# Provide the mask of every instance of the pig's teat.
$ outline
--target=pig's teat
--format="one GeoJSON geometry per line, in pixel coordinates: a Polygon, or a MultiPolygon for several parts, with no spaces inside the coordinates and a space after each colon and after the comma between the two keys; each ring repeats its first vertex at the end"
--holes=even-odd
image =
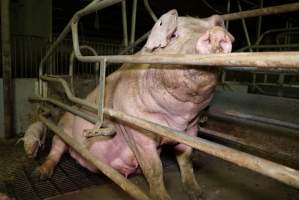
{"type": "Polygon", "coordinates": [[[196,44],[196,51],[200,54],[223,53],[230,53],[232,49],[232,45],[233,37],[223,28],[219,26],[215,26],[207,31],[202,35],[199,38],[196,44]]]}

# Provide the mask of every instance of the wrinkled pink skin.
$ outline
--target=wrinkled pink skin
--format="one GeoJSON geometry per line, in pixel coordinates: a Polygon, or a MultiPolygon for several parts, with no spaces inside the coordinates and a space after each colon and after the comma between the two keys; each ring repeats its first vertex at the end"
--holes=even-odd
{"type": "MultiPolygon", "coordinates": [[[[122,68],[107,77],[105,100],[105,106],[135,116],[170,127],[176,130],[183,131],[187,134],[195,136],[199,130],[197,125],[199,112],[205,108],[212,99],[216,84],[216,74],[209,68],[201,69],[174,65],[170,66],[141,64],[124,64],[122,68]]],[[[168,139],[159,137],[143,130],[130,127],[117,121],[112,121],[116,128],[116,135],[111,138],[95,138],[91,139],[89,147],[91,153],[121,173],[126,177],[136,171],[137,167],[140,166],[149,184],[151,194],[154,199],[170,199],[164,185],[161,161],[159,155],[161,145],[173,142],[183,182],[191,199],[198,199],[201,193],[193,172],[190,156],[192,149],[186,145],[178,144],[168,139]]],[[[214,16],[204,19],[199,19],[188,17],[178,17],[176,26],[171,34],[166,36],[167,45],[146,46],[138,54],[196,54],[227,53],[231,52],[231,44],[234,38],[223,28],[223,20],[218,16],[214,16]]],[[[94,125],[83,119],[66,112],[58,124],[63,127],[65,132],[80,142],[86,141],[82,130],[94,128],[94,125]]],[[[54,137],[51,151],[46,161],[38,170],[41,175],[51,175],[56,164],[67,147],[58,137],[54,137]]],[[[92,171],[96,171],[95,167],[84,160],[81,156],[71,149],[69,149],[70,154],[83,166],[92,171]]],[[[87,100],[91,102],[97,103],[97,88],[88,95],[87,100]]],[[[155,31],[159,31],[159,27],[155,26],[148,40],[155,40],[155,31]]],[[[175,16],[177,11],[173,10],[168,13],[175,16]]],[[[160,19],[164,20],[163,15],[160,19]]]]}

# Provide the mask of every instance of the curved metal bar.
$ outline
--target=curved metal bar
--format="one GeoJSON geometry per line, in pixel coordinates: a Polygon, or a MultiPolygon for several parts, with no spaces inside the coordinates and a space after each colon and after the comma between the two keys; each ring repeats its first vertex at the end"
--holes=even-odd
{"type": "MultiPolygon", "coordinates": [[[[75,55],[73,50],[70,56],[69,73],[70,78],[71,76],[71,90],[74,94],[73,76],[74,75],[73,70],[74,61],[75,55]]],[[[87,45],[84,45],[80,46],[80,49],[84,49],[88,50],[95,56],[97,56],[98,55],[95,49],[87,45]]],[[[96,62],[95,65],[95,69],[96,83],[98,83],[99,66],[99,62],[96,62]]]]}

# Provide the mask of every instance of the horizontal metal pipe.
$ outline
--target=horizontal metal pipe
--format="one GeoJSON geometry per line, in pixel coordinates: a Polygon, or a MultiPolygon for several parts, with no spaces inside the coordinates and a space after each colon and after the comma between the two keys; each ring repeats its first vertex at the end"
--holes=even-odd
{"type": "Polygon", "coordinates": [[[226,20],[234,20],[238,19],[245,18],[253,17],[270,15],[275,14],[290,12],[298,11],[299,9],[299,3],[292,3],[288,4],[270,7],[257,9],[252,10],[233,13],[222,15],[223,19],[226,20]]]}
{"type": "Polygon", "coordinates": [[[261,123],[264,123],[277,126],[299,130],[299,125],[292,123],[275,119],[268,118],[254,115],[252,115],[231,110],[226,110],[219,108],[210,108],[209,110],[209,114],[214,115],[222,115],[240,119],[253,121],[261,123]]]}
{"type": "Polygon", "coordinates": [[[77,152],[82,156],[89,162],[96,166],[100,171],[108,177],[125,191],[130,195],[136,199],[145,200],[150,200],[150,198],[142,191],[141,191],[139,187],[132,183],[127,179],[111,167],[92,155],[89,151],[85,146],[85,145],[75,140],[70,136],[64,133],[63,129],[62,129],[58,127],[52,122],[46,118],[42,115],[39,115],[39,119],[65,142],[70,146],[77,152]]]}
{"type": "MultiPolygon", "coordinates": [[[[160,136],[169,138],[180,143],[182,143],[209,154],[233,163],[239,166],[252,170],[280,181],[284,183],[294,187],[299,188],[299,171],[255,156],[215,143],[209,141],[201,138],[199,138],[184,134],[184,132],[176,131],[164,126],[142,119],[120,112],[108,108],[104,109],[104,115],[109,116],[121,121],[134,125],[146,130],[157,134],[160,136]]],[[[93,108],[93,112],[97,112],[97,107],[95,104],[91,107],[93,108]]],[[[43,101],[47,101],[47,99],[41,98],[34,98],[37,100],[43,101]]]]}
{"type": "Polygon", "coordinates": [[[299,52],[255,52],[253,53],[238,53],[220,54],[198,55],[178,55],[174,54],[170,55],[137,55],[101,56],[77,56],[78,60],[85,62],[97,62],[103,59],[107,59],[107,62],[116,63],[134,63],[165,64],[177,64],[188,65],[211,66],[222,66],[239,67],[243,66],[274,69],[272,68],[280,68],[299,69],[299,52]]]}

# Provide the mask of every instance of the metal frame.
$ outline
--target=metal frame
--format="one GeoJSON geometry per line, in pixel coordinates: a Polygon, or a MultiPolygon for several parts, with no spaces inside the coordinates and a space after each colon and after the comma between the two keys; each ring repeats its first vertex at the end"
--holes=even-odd
{"type": "MultiPolygon", "coordinates": [[[[239,53],[207,55],[168,55],[142,56],[132,55],[126,56],[122,55],[118,56],[82,56],[80,50],[77,27],[80,17],[123,1],[121,0],[95,0],[87,6],[75,14],[41,61],[39,71],[39,96],[31,99],[41,102],[45,102],[53,104],[90,121],[100,126],[103,120],[103,115],[118,119],[142,128],[162,136],[190,146],[196,149],[231,162],[239,166],[247,168],[280,181],[286,184],[299,188],[299,171],[287,167],[276,163],[211,142],[197,137],[193,137],[161,125],[128,115],[124,113],[103,107],[104,97],[105,69],[107,63],[120,63],[181,64],[188,65],[225,67],[223,66],[241,67],[246,66],[255,69],[262,68],[266,70],[279,69],[286,69],[292,71],[299,69],[299,52],[275,52],[253,53],[239,53]],[[74,96],[67,84],[63,79],[44,76],[44,64],[59,44],[71,30],[72,32],[75,57],[82,62],[101,62],[99,87],[100,91],[99,98],[99,104],[96,105],[74,96]],[[47,97],[47,85],[43,83],[55,81],[61,83],[66,93],[69,100],[85,107],[94,113],[98,113],[97,117],[92,114],[88,116],[81,111],[52,99],[47,97]]],[[[106,165],[92,156],[85,147],[85,144],[80,144],[67,135],[60,129],[42,115],[40,115],[40,120],[63,139],[69,145],[94,165],[123,189],[136,199],[150,199],[140,189],[131,183],[110,167],[106,165]]],[[[223,15],[223,19],[232,20],[249,17],[259,16],[292,11],[299,10],[299,3],[290,4],[223,15]]],[[[131,47],[133,46],[135,29],[131,29],[131,47]]],[[[132,23],[136,21],[136,16],[134,13],[132,17],[132,23]]],[[[150,8],[147,1],[145,2],[150,13],[150,8]]],[[[135,8],[135,4],[133,4],[133,11],[135,8]]],[[[144,35],[142,39],[147,38],[144,35]]]]}

